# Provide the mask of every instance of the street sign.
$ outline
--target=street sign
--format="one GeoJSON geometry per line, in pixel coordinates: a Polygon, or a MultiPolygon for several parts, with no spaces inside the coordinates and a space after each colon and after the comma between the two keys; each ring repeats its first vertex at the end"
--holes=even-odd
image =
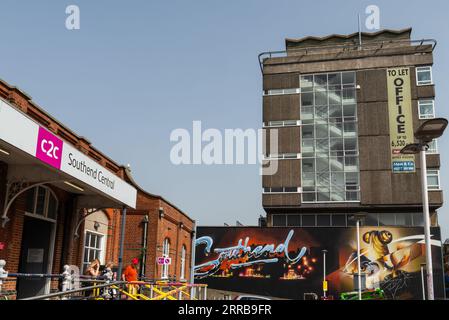
{"type": "Polygon", "coordinates": [[[323,281],[323,291],[328,291],[328,282],[327,281],[323,281]]]}
{"type": "Polygon", "coordinates": [[[158,265],[170,265],[171,263],[171,258],[167,257],[158,257],[157,260],[158,265]]]}

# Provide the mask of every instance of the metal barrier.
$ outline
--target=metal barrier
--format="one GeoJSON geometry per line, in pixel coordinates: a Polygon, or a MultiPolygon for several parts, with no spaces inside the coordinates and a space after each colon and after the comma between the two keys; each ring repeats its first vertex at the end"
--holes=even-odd
{"type": "Polygon", "coordinates": [[[75,274],[70,271],[70,266],[64,265],[64,271],[60,274],[38,274],[16,273],[8,273],[4,268],[6,264],[5,260],[0,260],[0,295],[2,292],[2,286],[5,281],[15,281],[19,278],[47,278],[61,280],[61,291],[53,293],[26,298],[22,299],[24,300],[60,299],[65,300],[71,299],[90,300],[118,300],[122,299],[135,300],[207,300],[207,285],[201,284],[194,284],[170,280],[153,280],[145,279],[142,281],[129,282],[125,281],[114,281],[112,270],[107,269],[103,276],[95,277],[75,274]],[[93,285],[81,287],[81,284],[86,284],[88,283],[93,285]]]}

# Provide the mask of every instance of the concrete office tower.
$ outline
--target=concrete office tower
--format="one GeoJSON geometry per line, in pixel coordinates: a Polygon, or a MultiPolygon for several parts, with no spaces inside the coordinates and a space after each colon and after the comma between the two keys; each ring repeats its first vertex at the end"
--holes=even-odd
{"type": "MultiPolygon", "coordinates": [[[[263,126],[269,130],[277,129],[279,133],[279,151],[271,155],[268,147],[266,155],[270,161],[278,161],[279,168],[277,174],[262,177],[263,206],[267,214],[267,226],[299,226],[310,227],[354,225],[348,215],[362,211],[367,213],[364,224],[368,226],[423,226],[419,155],[404,156],[399,153],[403,146],[414,141],[413,133],[424,120],[435,117],[434,102],[435,93],[432,72],[434,40],[411,40],[411,29],[397,30],[382,30],[378,32],[320,37],[307,37],[299,39],[286,39],[286,51],[261,54],[260,58],[263,75],[263,126]]],[[[438,226],[437,211],[443,201],[439,178],[440,159],[436,140],[429,147],[427,155],[429,193],[431,221],[433,226],[438,226]]]]}

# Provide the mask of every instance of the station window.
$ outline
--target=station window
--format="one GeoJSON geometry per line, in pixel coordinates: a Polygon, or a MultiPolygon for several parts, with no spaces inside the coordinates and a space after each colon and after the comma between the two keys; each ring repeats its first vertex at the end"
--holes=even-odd
{"type": "Polygon", "coordinates": [[[427,179],[428,189],[431,190],[439,190],[440,188],[439,170],[428,170],[427,173],[427,179]]]}
{"type": "Polygon", "coordinates": [[[182,246],[181,255],[181,266],[180,275],[180,279],[183,280],[185,279],[185,273],[186,255],[186,246],[184,245],[182,246]]]}
{"type": "Polygon", "coordinates": [[[57,210],[58,202],[56,197],[49,187],[39,186],[27,191],[26,197],[26,212],[29,214],[40,216],[47,219],[56,220],[57,216],[57,210]]]}
{"type": "Polygon", "coordinates": [[[429,99],[427,100],[420,100],[418,101],[419,119],[430,119],[435,117],[434,105],[434,101],[433,99],[429,99]]]}
{"type": "Polygon", "coordinates": [[[88,231],[86,231],[85,236],[84,246],[83,265],[83,272],[85,271],[91,262],[97,259],[102,263],[104,262],[103,255],[103,235],[102,235],[88,231]]]}
{"type": "Polygon", "coordinates": [[[417,85],[429,85],[433,83],[432,80],[432,70],[431,66],[426,66],[424,67],[417,67],[416,70],[417,85]]]}
{"type": "MultiPolygon", "coordinates": [[[[168,238],[165,238],[163,243],[162,252],[164,257],[169,257],[170,246],[170,242],[168,238]]],[[[162,267],[161,274],[161,278],[163,279],[167,279],[169,275],[169,265],[167,264],[163,264],[162,267]]]]}

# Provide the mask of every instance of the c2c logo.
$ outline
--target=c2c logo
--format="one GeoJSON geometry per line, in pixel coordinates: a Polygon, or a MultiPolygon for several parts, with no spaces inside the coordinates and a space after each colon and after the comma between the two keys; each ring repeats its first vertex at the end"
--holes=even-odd
{"type": "Polygon", "coordinates": [[[59,151],[59,147],[56,147],[53,142],[54,141],[48,141],[45,139],[44,138],[41,142],[41,151],[43,151],[48,157],[53,158],[57,160],[59,159],[57,152],[59,151]]]}
{"type": "Polygon", "coordinates": [[[40,126],[39,130],[36,149],[36,157],[42,161],[60,170],[61,164],[62,153],[63,147],[63,141],[45,129],[40,126]]]}

